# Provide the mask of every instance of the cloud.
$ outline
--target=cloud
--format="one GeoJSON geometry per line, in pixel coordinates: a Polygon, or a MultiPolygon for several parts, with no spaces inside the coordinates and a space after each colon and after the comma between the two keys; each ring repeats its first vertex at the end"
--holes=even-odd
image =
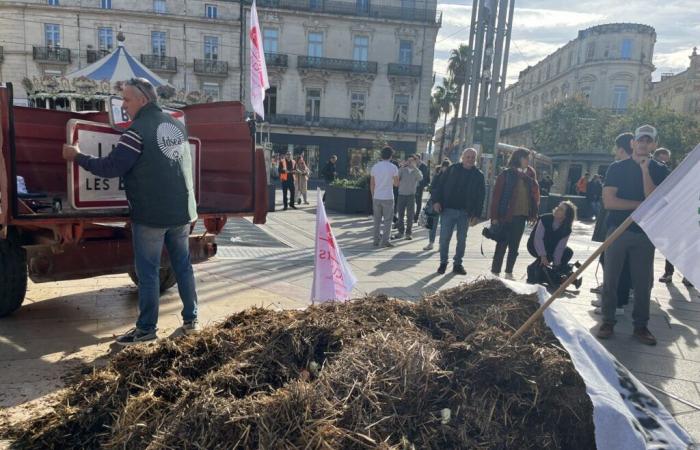
{"type": "Polygon", "coordinates": [[[514,17],[514,29],[524,30],[541,29],[553,29],[565,27],[583,27],[604,20],[606,16],[601,14],[577,12],[568,10],[546,9],[537,9],[517,8],[514,17]]]}
{"type": "Polygon", "coordinates": [[[676,51],[664,53],[656,53],[653,59],[657,70],[654,75],[660,76],[660,73],[674,72],[675,73],[682,71],[688,68],[690,63],[689,58],[693,50],[689,48],[683,48],[676,51]]]}

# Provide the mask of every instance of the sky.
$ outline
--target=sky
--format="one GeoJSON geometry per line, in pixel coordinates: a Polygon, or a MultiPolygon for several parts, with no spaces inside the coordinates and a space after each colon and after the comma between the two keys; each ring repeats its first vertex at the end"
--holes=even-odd
{"type": "MultiPolygon", "coordinates": [[[[529,65],[534,65],[548,55],[577,37],[578,31],[598,24],[621,22],[646,24],[655,28],[657,36],[653,59],[656,70],[653,75],[653,80],[658,80],[661,73],[677,73],[686,69],[694,46],[700,47],[700,0],[515,0],[514,22],[508,69],[508,85],[517,81],[518,73],[529,65]]],[[[434,70],[439,78],[445,75],[450,50],[462,43],[468,43],[472,0],[453,0],[449,2],[439,1],[438,8],[443,12],[442,27],[437,38],[435,50],[434,70]]]]}

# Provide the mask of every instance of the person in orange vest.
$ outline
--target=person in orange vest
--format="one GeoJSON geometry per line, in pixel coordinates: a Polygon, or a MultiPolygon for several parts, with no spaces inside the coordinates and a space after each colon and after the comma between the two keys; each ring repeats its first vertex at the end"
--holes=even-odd
{"type": "Polygon", "coordinates": [[[578,181],[576,185],[577,194],[586,196],[590,173],[586,172],[578,181]]]}
{"type": "Polygon", "coordinates": [[[279,177],[282,184],[283,198],[283,209],[287,210],[289,205],[292,209],[296,209],[295,202],[295,187],[294,180],[295,164],[292,158],[291,152],[287,152],[284,158],[280,160],[279,167],[279,177]]]}

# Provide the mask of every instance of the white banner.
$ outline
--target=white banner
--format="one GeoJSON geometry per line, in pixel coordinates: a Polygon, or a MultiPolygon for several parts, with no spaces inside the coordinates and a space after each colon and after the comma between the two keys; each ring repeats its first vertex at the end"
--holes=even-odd
{"type": "MultiPolygon", "coordinates": [[[[608,352],[603,345],[572,317],[561,302],[554,302],[544,313],[545,322],[569,354],[576,369],[585,382],[587,393],[592,400],[596,447],[600,450],[693,449],[693,440],[643,384],[608,352]]],[[[508,287],[519,293],[526,294],[537,293],[540,303],[544,303],[550,295],[543,287],[505,281],[508,287]]]]}
{"type": "Polygon", "coordinates": [[[265,90],[269,88],[269,84],[261,32],[259,24],[255,0],[253,0],[251,8],[249,36],[250,40],[250,67],[251,89],[251,103],[254,111],[264,120],[264,106],[265,90]]]}
{"type": "Polygon", "coordinates": [[[645,232],[656,248],[686,277],[696,286],[700,285],[700,266],[697,262],[700,251],[700,184],[700,145],[698,145],[667,178],[632,214],[633,219],[645,232]]]}

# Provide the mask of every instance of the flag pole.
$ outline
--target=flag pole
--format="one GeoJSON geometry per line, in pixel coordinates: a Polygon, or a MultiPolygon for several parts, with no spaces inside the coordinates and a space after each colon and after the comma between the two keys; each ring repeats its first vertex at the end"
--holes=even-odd
{"type": "Polygon", "coordinates": [[[623,233],[624,233],[634,221],[630,215],[622,224],[618,226],[615,230],[600,246],[578,269],[574,274],[573,274],[563,283],[559,287],[550,297],[546,302],[542,304],[536,312],[531,315],[528,319],[511,337],[508,341],[509,344],[514,342],[521,336],[543,315],[545,310],[558,298],[561,296],[568,286],[574,282],[588,267],[594,261],[623,233]]]}

